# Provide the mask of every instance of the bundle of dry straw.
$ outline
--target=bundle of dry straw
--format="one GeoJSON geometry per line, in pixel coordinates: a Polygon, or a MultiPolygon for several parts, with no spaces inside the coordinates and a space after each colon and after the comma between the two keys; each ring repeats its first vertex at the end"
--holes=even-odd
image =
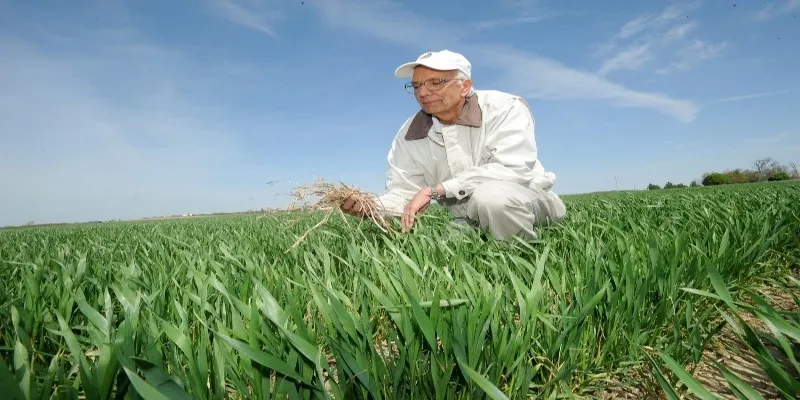
{"type": "Polygon", "coordinates": [[[332,214],[337,212],[348,225],[345,213],[341,209],[342,205],[350,198],[354,199],[364,212],[364,217],[369,220],[385,233],[390,229],[388,222],[382,214],[374,196],[357,188],[341,183],[337,185],[318,178],[314,183],[296,186],[289,194],[296,199],[286,210],[293,211],[321,211],[325,212],[323,219],[299,237],[292,247],[293,249],[313,231],[328,221],[332,214]]]}

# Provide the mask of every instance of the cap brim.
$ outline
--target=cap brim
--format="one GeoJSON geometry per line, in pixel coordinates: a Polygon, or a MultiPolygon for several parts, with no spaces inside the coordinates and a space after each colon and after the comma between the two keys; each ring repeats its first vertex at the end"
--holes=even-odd
{"type": "Polygon", "coordinates": [[[409,78],[413,77],[414,68],[422,64],[415,62],[410,62],[402,65],[397,68],[394,75],[398,78],[409,78]]]}
{"type": "Polygon", "coordinates": [[[427,60],[422,62],[414,61],[416,62],[410,62],[403,64],[396,69],[395,74],[396,78],[409,78],[413,77],[414,70],[416,67],[421,65],[435,70],[444,71],[456,70],[458,67],[451,65],[444,65],[438,64],[434,62],[427,62],[427,60]]]}

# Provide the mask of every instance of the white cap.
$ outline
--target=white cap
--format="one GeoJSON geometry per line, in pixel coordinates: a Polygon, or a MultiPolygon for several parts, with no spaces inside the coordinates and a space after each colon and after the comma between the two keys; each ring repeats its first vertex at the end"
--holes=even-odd
{"type": "Polygon", "coordinates": [[[463,55],[445,49],[437,52],[427,52],[419,56],[416,61],[406,63],[398,67],[395,72],[395,76],[399,78],[409,78],[413,77],[414,68],[420,65],[425,66],[432,69],[444,71],[454,70],[458,70],[464,73],[469,79],[471,76],[471,64],[463,55]]]}

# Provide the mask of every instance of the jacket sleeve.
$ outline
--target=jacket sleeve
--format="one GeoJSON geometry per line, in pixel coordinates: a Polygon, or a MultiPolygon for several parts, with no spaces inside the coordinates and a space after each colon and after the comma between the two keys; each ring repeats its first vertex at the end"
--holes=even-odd
{"type": "Polygon", "coordinates": [[[413,158],[409,148],[409,144],[404,137],[412,119],[408,119],[400,130],[393,141],[387,159],[385,193],[377,198],[378,205],[387,216],[402,216],[404,208],[411,199],[425,184],[422,169],[413,158]]]}
{"type": "Polygon", "coordinates": [[[535,122],[527,104],[522,98],[516,97],[509,100],[508,105],[499,110],[492,116],[486,120],[485,135],[485,145],[489,150],[489,155],[484,163],[467,169],[456,175],[451,179],[442,183],[448,196],[460,199],[471,196],[476,187],[482,183],[491,180],[497,180],[515,182],[526,186],[536,179],[541,167],[538,163],[535,139],[535,122]]]}

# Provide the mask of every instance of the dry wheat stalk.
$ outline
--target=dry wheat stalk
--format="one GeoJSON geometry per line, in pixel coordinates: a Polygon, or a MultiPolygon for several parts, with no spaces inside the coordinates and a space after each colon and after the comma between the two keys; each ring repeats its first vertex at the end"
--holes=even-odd
{"type": "Polygon", "coordinates": [[[386,234],[390,228],[387,221],[382,214],[374,196],[357,188],[340,183],[339,185],[328,182],[318,178],[314,183],[296,186],[289,194],[296,199],[287,209],[293,211],[299,210],[320,211],[325,211],[324,218],[298,238],[291,248],[295,247],[313,231],[326,222],[334,212],[338,212],[346,224],[348,223],[345,215],[341,207],[349,197],[353,197],[358,205],[364,210],[365,218],[372,222],[386,234]],[[318,199],[310,203],[310,198],[318,199]]]}

